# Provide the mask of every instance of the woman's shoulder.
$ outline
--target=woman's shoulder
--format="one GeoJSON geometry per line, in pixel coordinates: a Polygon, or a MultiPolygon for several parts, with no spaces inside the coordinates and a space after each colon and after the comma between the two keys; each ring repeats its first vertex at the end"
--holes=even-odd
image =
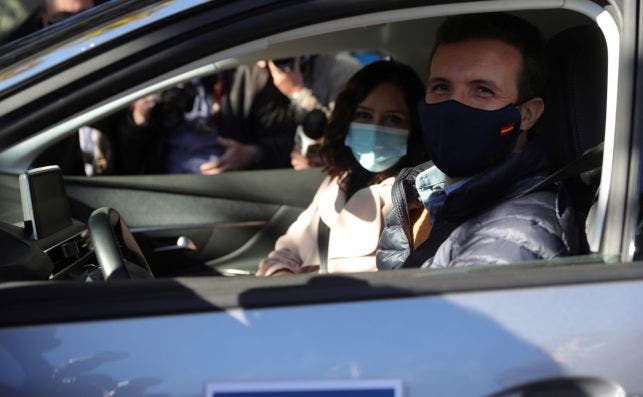
{"type": "Polygon", "coordinates": [[[395,177],[390,177],[380,182],[370,185],[363,188],[357,191],[353,196],[351,200],[361,201],[366,200],[370,201],[372,198],[376,198],[380,200],[384,203],[390,201],[391,190],[395,180],[395,177]]]}
{"type": "Polygon", "coordinates": [[[364,189],[369,189],[374,193],[380,196],[386,196],[390,195],[391,190],[394,184],[396,178],[394,175],[383,180],[378,183],[371,185],[364,189]]]}
{"type": "Polygon", "coordinates": [[[396,176],[391,176],[378,183],[379,186],[388,187],[394,186],[393,185],[395,181],[396,177],[396,176]]]}

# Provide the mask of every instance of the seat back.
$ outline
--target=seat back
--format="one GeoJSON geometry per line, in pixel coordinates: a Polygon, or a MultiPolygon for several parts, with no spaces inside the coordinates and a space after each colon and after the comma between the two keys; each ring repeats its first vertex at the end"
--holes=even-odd
{"type": "MultiPolygon", "coordinates": [[[[607,82],[607,49],[603,34],[596,25],[585,25],[567,29],[553,36],[548,42],[546,50],[548,69],[548,81],[544,95],[545,111],[536,128],[534,139],[542,145],[550,160],[554,172],[582,156],[585,151],[604,141],[607,82]]],[[[600,180],[600,168],[591,173],[570,178],[564,182],[581,225],[586,219],[591,222],[591,217],[587,219],[593,205],[600,180]]],[[[585,236],[581,240],[581,254],[589,251],[588,241],[595,241],[594,236],[585,236]]],[[[586,232],[581,230],[583,236],[586,232]]],[[[585,230],[591,229],[586,226],[585,230]]]]}
{"type": "Polygon", "coordinates": [[[587,150],[601,143],[604,137],[607,77],[607,49],[603,35],[596,25],[586,25],[567,29],[553,36],[549,41],[546,49],[548,81],[544,95],[545,110],[537,128],[538,138],[542,140],[555,170],[580,157],[587,150]]]}

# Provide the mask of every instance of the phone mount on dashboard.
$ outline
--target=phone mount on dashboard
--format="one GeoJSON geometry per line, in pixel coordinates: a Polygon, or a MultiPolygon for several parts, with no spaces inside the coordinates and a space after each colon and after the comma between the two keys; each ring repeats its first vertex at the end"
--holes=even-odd
{"type": "Polygon", "coordinates": [[[72,225],[72,219],[63,181],[62,172],[58,166],[48,166],[29,170],[19,176],[19,182],[25,228],[26,233],[30,235],[33,240],[40,240],[66,228],[72,225]]]}

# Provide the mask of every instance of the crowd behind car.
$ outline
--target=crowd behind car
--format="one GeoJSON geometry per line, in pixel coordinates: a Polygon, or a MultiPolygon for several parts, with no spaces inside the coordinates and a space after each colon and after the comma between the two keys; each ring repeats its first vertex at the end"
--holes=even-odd
{"type": "Polygon", "coordinates": [[[100,175],[175,174],[185,173],[212,174],[235,170],[283,168],[292,166],[299,169],[322,165],[316,151],[307,149],[321,144],[321,133],[311,138],[312,131],[322,131],[338,90],[349,77],[363,65],[350,53],[311,55],[274,61],[261,61],[251,65],[245,65],[180,84],[170,89],[144,97],[112,115],[80,129],[77,136],[71,136],[42,154],[35,164],[58,163],[67,175],[100,175]],[[305,156],[301,144],[302,139],[308,141],[305,156]],[[307,116],[314,111],[322,116],[316,119],[307,116]],[[289,60],[294,67],[286,66],[289,60]]]}

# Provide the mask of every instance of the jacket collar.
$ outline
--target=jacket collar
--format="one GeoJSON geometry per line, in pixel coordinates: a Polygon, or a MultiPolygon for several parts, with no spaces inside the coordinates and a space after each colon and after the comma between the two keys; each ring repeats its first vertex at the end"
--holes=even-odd
{"type": "Polygon", "coordinates": [[[532,142],[528,142],[521,151],[512,153],[502,162],[471,178],[457,188],[448,193],[439,207],[439,214],[433,214],[439,217],[451,220],[464,220],[535,185],[547,176],[549,172],[549,168],[546,155],[538,145],[532,142]]]}

